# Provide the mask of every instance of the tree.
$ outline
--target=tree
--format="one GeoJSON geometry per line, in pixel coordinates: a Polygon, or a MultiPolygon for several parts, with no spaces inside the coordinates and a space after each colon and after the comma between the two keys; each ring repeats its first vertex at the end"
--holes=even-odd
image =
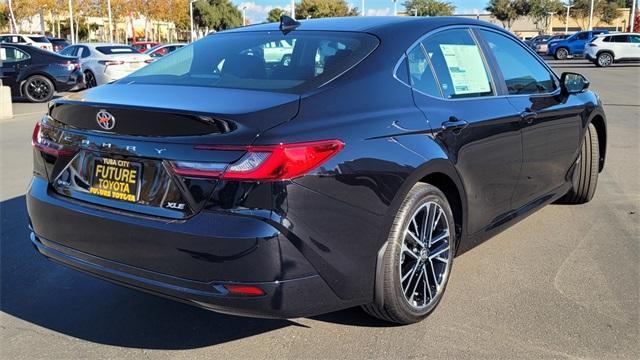
{"type": "Polygon", "coordinates": [[[549,13],[559,14],[566,10],[565,9],[560,1],[561,0],[529,0],[529,12],[528,14],[531,18],[539,31],[544,32],[549,28],[549,24],[552,16],[554,16],[549,13]]]}
{"type": "Polygon", "coordinates": [[[284,10],[284,9],[276,7],[270,10],[267,17],[267,22],[279,22],[282,15],[285,15],[289,13],[284,10]]]}
{"type": "Polygon", "coordinates": [[[409,0],[403,3],[404,8],[405,7],[407,14],[412,15],[416,11],[418,16],[448,16],[453,15],[456,7],[451,3],[446,1],[432,0],[409,0]]]}
{"type": "Polygon", "coordinates": [[[357,8],[350,8],[348,3],[344,0],[302,0],[296,7],[295,11],[296,17],[301,19],[312,18],[340,17],[353,16],[357,16],[358,12],[357,8]]]}
{"type": "Polygon", "coordinates": [[[242,25],[242,15],[239,9],[228,0],[199,0],[194,3],[194,21],[198,28],[208,32],[212,30],[218,31],[238,27],[242,25]]]}
{"type": "Polygon", "coordinates": [[[527,15],[530,10],[530,5],[527,0],[491,0],[485,9],[491,13],[495,18],[499,20],[506,29],[511,29],[513,22],[522,16],[527,15]]]}
{"type": "MultiPolygon", "coordinates": [[[[595,26],[602,22],[607,23],[613,22],[619,15],[619,6],[617,0],[595,0],[594,6],[593,17],[594,22],[591,24],[595,26]]],[[[581,29],[588,29],[590,12],[591,0],[573,0],[573,6],[571,9],[571,14],[576,20],[581,29]]]]}

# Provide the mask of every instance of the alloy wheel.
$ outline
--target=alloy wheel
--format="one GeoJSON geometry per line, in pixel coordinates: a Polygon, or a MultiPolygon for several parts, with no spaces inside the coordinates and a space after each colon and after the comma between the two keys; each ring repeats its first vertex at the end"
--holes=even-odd
{"type": "Polygon", "coordinates": [[[49,84],[43,80],[39,79],[32,79],[27,85],[26,89],[30,97],[34,99],[39,100],[47,99],[51,94],[52,90],[49,84]]]}
{"type": "Polygon", "coordinates": [[[602,53],[604,54],[599,55],[597,60],[599,65],[603,67],[605,67],[611,65],[612,61],[612,59],[611,55],[607,53],[602,53]]]}
{"type": "Polygon", "coordinates": [[[450,236],[453,232],[449,224],[446,216],[440,205],[434,202],[427,202],[418,208],[412,217],[404,233],[402,244],[399,264],[402,290],[406,301],[416,310],[420,310],[428,306],[436,300],[442,292],[447,281],[453,255],[451,251],[450,236]]]}
{"type": "Polygon", "coordinates": [[[567,59],[568,55],[568,51],[566,49],[562,48],[557,50],[557,56],[559,60],[563,60],[567,59]]]}
{"type": "Polygon", "coordinates": [[[96,79],[93,73],[89,71],[88,71],[86,72],[85,73],[85,81],[88,88],[96,87],[97,85],[96,79]]]}

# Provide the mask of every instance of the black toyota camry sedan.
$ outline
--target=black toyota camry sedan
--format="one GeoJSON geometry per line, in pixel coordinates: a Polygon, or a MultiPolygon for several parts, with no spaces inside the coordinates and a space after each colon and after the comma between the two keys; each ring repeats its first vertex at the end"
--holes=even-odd
{"type": "Polygon", "coordinates": [[[558,77],[536,54],[513,35],[486,22],[459,18],[385,17],[356,17],[295,22],[291,19],[212,34],[116,82],[54,101],[33,132],[34,170],[27,197],[32,243],[46,258],[114,282],[220,312],[261,317],[301,317],[360,305],[373,316],[397,323],[419,322],[439,304],[447,285],[455,257],[551,202],[579,204],[591,200],[605,160],[606,122],[602,104],[583,76],[567,72],[558,77]]]}
{"type": "Polygon", "coordinates": [[[12,96],[22,97],[31,102],[47,102],[54,96],[55,92],[61,92],[81,89],[85,87],[84,78],[78,58],[60,55],[55,53],[28,45],[12,44],[3,43],[0,47],[0,77],[4,85],[10,87],[12,96]]]}

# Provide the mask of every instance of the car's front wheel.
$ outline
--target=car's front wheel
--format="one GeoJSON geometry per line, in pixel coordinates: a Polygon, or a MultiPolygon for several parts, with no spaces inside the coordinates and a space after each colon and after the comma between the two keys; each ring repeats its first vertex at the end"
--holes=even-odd
{"type": "Polygon", "coordinates": [[[382,305],[379,300],[362,307],[368,314],[387,321],[403,324],[415,323],[425,318],[438,304],[444,293],[449,277],[455,252],[455,229],[453,215],[446,197],[437,187],[423,183],[418,183],[412,188],[403,202],[395,218],[388,238],[379,273],[380,278],[376,280],[377,291],[382,293],[382,305]]]}
{"type": "Polygon", "coordinates": [[[31,102],[47,102],[54,96],[55,90],[53,83],[49,79],[44,76],[40,75],[35,75],[28,78],[25,82],[23,86],[23,93],[26,98],[31,102]]]}
{"type": "Polygon", "coordinates": [[[596,190],[599,172],[599,142],[596,128],[593,124],[589,124],[588,128],[584,136],[580,154],[577,160],[572,181],[572,187],[566,195],[561,198],[559,202],[569,204],[582,204],[590,201],[593,197],[596,190]]]}
{"type": "Polygon", "coordinates": [[[613,57],[610,53],[606,52],[603,52],[597,55],[596,62],[595,62],[598,67],[606,67],[610,66],[613,62],[613,57]]]}
{"type": "Polygon", "coordinates": [[[558,60],[566,60],[568,57],[569,53],[567,49],[565,48],[558,48],[555,54],[555,58],[558,60]]]}

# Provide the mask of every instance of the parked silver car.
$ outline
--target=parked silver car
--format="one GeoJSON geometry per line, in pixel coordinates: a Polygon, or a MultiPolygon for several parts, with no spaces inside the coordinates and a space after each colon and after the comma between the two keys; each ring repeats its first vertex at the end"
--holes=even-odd
{"type": "Polygon", "coordinates": [[[139,69],[153,61],[150,55],[142,54],[132,47],[128,45],[103,43],[79,43],[65,48],[60,54],[71,56],[77,56],[80,60],[83,71],[85,76],[87,87],[93,87],[117,80],[139,69]]]}

